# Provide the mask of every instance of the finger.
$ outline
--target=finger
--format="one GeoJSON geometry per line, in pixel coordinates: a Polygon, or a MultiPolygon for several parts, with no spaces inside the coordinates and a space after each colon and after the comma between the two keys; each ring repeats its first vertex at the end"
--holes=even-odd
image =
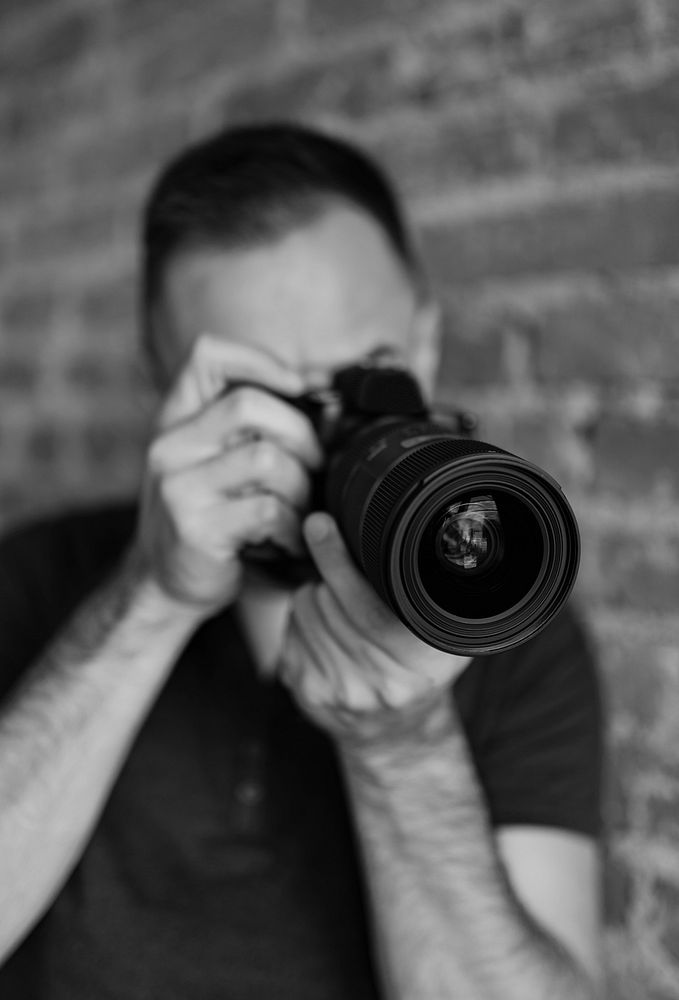
{"type": "Polygon", "coordinates": [[[304,521],[303,532],[311,554],[320,574],[352,622],[359,620],[370,628],[393,622],[393,615],[355,565],[346,547],[333,518],[323,512],[313,512],[304,521]]]}
{"type": "Polygon", "coordinates": [[[290,403],[280,399],[264,389],[241,387],[212,402],[199,413],[159,435],[152,444],[149,457],[152,468],[159,472],[169,472],[206,460],[217,455],[226,448],[248,438],[257,437],[270,438],[310,468],[318,468],[323,460],[323,453],[310,420],[290,403]]]}
{"type": "Polygon", "coordinates": [[[299,515],[287,502],[272,494],[262,494],[230,498],[205,497],[197,491],[192,492],[189,504],[186,495],[186,485],[183,478],[174,476],[163,482],[161,490],[166,507],[170,510],[178,532],[184,541],[219,558],[229,558],[239,553],[243,547],[271,541],[298,558],[305,554],[301,533],[299,515]]]}
{"type": "Polygon", "coordinates": [[[296,395],[304,391],[303,381],[298,373],[284,365],[268,352],[250,345],[224,340],[209,334],[202,334],[197,339],[188,358],[163,406],[160,417],[160,427],[167,427],[188,417],[202,409],[209,401],[218,397],[228,382],[235,379],[256,381],[284,394],[296,395]]]}
{"type": "Polygon", "coordinates": [[[374,704],[385,706],[400,703],[412,685],[412,670],[403,668],[394,658],[393,652],[383,646],[381,633],[377,638],[370,636],[370,654],[357,663],[355,639],[352,646],[349,636],[356,636],[356,629],[327,585],[315,587],[316,606],[325,630],[337,645],[353,668],[342,672],[344,699],[347,706],[356,709],[366,708],[366,687],[372,691],[374,704]]]}
{"type": "MultiPolygon", "coordinates": [[[[327,585],[321,585],[314,588],[315,604],[324,633],[338,649],[345,663],[345,667],[339,673],[336,684],[341,693],[342,704],[353,711],[364,711],[369,705],[382,702],[382,690],[392,685],[387,672],[375,670],[375,656],[382,651],[372,644],[371,656],[359,656],[356,651],[361,649],[361,645],[356,643],[356,628],[350,621],[327,585]]],[[[336,654],[329,657],[331,661],[336,658],[336,654]]]]}
{"type": "Polygon", "coordinates": [[[311,625],[315,620],[315,585],[306,585],[297,592],[284,646],[277,668],[280,675],[304,707],[311,708],[333,700],[332,696],[339,681],[331,669],[333,658],[327,638],[311,625]]]}
{"type": "Polygon", "coordinates": [[[236,496],[257,493],[272,493],[300,511],[307,507],[311,488],[309,473],[300,461],[271,440],[262,439],[244,443],[205,461],[174,473],[177,484],[183,484],[187,494],[198,491],[206,495],[236,496]]]}

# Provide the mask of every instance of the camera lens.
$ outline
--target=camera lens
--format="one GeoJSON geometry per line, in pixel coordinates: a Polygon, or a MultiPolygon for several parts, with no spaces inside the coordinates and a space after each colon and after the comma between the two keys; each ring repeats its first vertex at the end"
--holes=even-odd
{"type": "Polygon", "coordinates": [[[494,567],[502,557],[504,546],[496,503],[490,496],[471,496],[447,505],[441,513],[431,524],[435,532],[434,551],[439,564],[446,570],[466,576],[484,574],[494,567]]]}
{"type": "Polygon", "coordinates": [[[432,609],[472,621],[501,615],[522,602],[539,576],[545,553],[544,543],[539,523],[531,507],[506,491],[496,489],[491,497],[475,498],[465,495],[425,521],[421,539],[416,549],[416,574],[426,600],[430,601],[432,609]],[[457,556],[455,560],[441,557],[438,547],[439,534],[449,522],[455,531],[457,556]],[[462,519],[457,509],[451,520],[448,511],[457,508],[465,512],[462,519]],[[456,543],[461,532],[461,544],[456,543]]]}
{"type": "Polygon", "coordinates": [[[352,554],[370,582],[403,622],[424,641],[448,652],[467,655],[488,654],[517,646],[542,630],[562,607],[575,582],[579,560],[579,536],[575,517],[558,484],[538,466],[484,442],[460,438],[432,421],[384,418],[363,427],[331,461],[326,480],[326,505],[338,522],[352,554]]]}

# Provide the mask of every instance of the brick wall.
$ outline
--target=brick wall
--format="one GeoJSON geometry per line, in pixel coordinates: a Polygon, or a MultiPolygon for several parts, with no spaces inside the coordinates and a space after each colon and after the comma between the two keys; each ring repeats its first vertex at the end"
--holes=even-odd
{"type": "Polygon", "coordinates": [[[128,492],[135,485],[148,417],[153,408],[135,346],[135,224],[143,194],[158,164],[178,147],[223,122],[280,115],[303,116],[360,140],[387,160],[421,228],[423,247],[447,311],[447,338],[440,393],[482,413],[485,436],[542,464],[562,481],[581,520],[584,554],[578,594],[598,644],[605,677],[616,778],[610,780],[608,814],[612,833],[606,884],[611,994],[617,1000],[679,997],[679,190],[679,7],[671,0],[302,0],[3,0],[0,10],[0,456],[0,520],[4,524],[65,503],[128,492]]]}

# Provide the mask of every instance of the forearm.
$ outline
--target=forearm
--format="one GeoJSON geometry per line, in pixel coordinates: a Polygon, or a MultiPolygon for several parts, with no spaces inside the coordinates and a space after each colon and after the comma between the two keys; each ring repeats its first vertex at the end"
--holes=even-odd
{"type": "Polygon", "coordinates": [[[197,623],[194,615],[171,603],[147,578],[134,559],[128,558],[118,572],[82,606],[43,655],[27,672],[0,710],[0,960],[12,949],[36,921],[60,887],[83,848],[136,733],[181,650],[197,623]]]}
{"type": "Polygon", "coordinates": [[[596,995],[594,986],[572,957],[531,919],[513,893],[497,853],[484,802],[463,734],[451,706],[442,703],[434,713],[428,713],[416,733],[408,730],[389,740],[343,743],[341,753],[364,859],[367,880],[372,901],[377,950],[388,1000],[453,1000],[458,997],[468,1000],[589,1000],[596,995]]]}

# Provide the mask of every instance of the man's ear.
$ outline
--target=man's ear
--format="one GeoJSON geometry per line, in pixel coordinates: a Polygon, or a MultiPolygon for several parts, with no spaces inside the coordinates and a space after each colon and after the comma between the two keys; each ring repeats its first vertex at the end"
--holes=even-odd
{"type": "Polygon", "coordinates": [[[410,351],[410,365],[418,379],[428,401],[432,401],[440,360],[443,323],[443,312],[440,304],[435,299],[427,298],[419,303],[413,324],[410,351]]]}

